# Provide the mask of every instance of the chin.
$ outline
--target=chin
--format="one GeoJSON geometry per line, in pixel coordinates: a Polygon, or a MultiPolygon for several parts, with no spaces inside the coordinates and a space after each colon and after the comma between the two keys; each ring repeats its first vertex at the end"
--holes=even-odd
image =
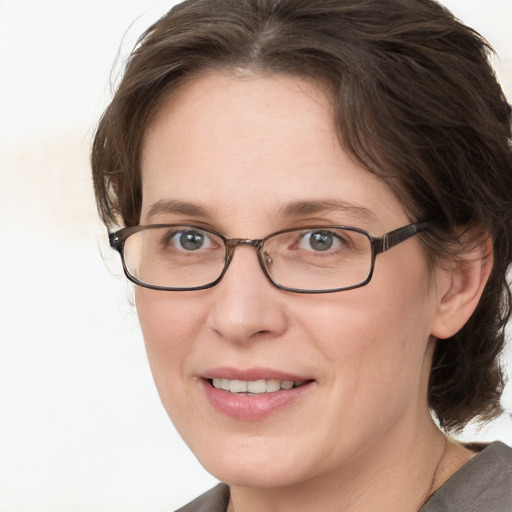
{"type": "Polygon", "coordinates": [[[223,463],[203,464],[204,468],[217,479],[232,486],[252,488],[280,488],[292,486],[303,480],[296,472],[296,467],[293,475],[290,469],[280,465],[277,467],[270,463],[263,465],[245,461],[242,459],[235,463],[230,460],[223,463]]]}
{"type": "MultiPolygon", "coordinates": [[[[189,443],[190,448],[201,464],[209,473],[219,480],[233,486],[257,488],[272,488],[292,486],[313,476],[310,468],[318,468],[320,461],[309,461],[304,457],[305,451],[296,446],[286,447],[286,442],[279,438],[269,439],[264,436],[254,438],[250,437],[234,439],[230,436],[213,436],[209,438],[203,435],[203,441],[189,443]]],[[[289,440],[294,438],[289,435],[289,440]]]]}

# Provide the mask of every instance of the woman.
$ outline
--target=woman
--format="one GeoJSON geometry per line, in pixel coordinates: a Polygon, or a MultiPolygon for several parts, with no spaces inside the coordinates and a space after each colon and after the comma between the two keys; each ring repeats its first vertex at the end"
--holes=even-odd
{"type": "Polygon", "coordinates": [[[125,228],[111,233],[111,245],[121,253],[126,275],[136,284],[136,303],[154,379],[167,412],[187,444],[207,470],[224,483],[185,507],[183,511],[289,511],[333,510],[356,511],[512,510],[512,450],[499,442],[486,447],[464,446],[448,437],[474,419],[487,419],[499,414],[503,378],[498,362],[511,305],[506,273],[512,258],[512,158],[510,150],[510,109],[488,63],[488,47],[481,37],[432,0],[189,0],[175,7],[141,37],[113,100],[100,122],[93,146],[92,164],[99,211],[108,227],[120,218],[125,228]]]}

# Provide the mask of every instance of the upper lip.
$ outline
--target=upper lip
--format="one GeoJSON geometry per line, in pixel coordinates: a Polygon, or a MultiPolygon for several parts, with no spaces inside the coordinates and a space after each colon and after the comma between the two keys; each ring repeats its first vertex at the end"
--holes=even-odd
{"type": "Polygon", "coordinates": [[[201,377],[205,379],[221,378],[231,380],[255,381],[258,380],[268,380],[273,379],[281,381],[301,381],[312,380],[310,376],[301,375],[271,368],[257,367],[243,369],[232,367],[215,367],[217,368],[212,368],[202,373],[201,377]]]}

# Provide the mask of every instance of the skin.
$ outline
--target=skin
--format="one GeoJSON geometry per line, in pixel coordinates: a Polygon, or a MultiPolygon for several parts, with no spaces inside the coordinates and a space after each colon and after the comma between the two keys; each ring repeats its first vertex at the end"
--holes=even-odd
{"type": "MultiPolygon", "coordinates": [[[[366,287],[332,294],[309,295],[290,293],[275,288],[264,276],[252,247],[238,247],[228,271],[221,282],[211,289],[189,292],[160,292],[136,287],[136,303],[154,379],[167,412],[187,444],[209,472],[231,486],[231,510],[255,511],[358,510],[416,511],[428,496],[469,458],[472,453],[445,439],[432,422],[427,405],[427,387],[435,336],[445,338],[461,327],[476,305],[487,274],[479,267],[473,272],[445,264],[429,281],[429,270],[417,236],[378,256],[373,280],[366,287]],[[201,377],[207,369],[226,366],[245,369],[263,366],[315,379],[309,390],[295,402],[256,422],[232,418],[217,411],[206,398],[201,377]]],[[[398,199],[386,185],[354,163],[340,147],[333,128],[329,103],[322,91],[313,84],[288,76],[224,75],[212,72],[191,80],[164,103],[146,133],[142,162],[143,196],[141,223],[186,223],[217,230],[228,237],[261,238],[277,230],[313,224],[343,224],[364,228],[377,237],[410,222],[398,199]],[[283,217],[282,206],[295,201],[325,201],[341,200],[351,208],[320,210],[283,217]],[[204,211],[161,209],[155,212],[153,206],[161,201],[188,201],[204,211]]]]}

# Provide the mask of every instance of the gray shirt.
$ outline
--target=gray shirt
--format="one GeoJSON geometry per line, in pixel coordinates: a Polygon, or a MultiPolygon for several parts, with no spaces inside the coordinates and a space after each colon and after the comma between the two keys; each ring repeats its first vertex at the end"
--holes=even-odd
{"type": "MultiPolygon", "coordinates": [[[[471,459],[444,483],[428,500],[418,512],[512,512],[512,449],[501,442],[496,442],[489,445],[471,459]]],[[[226,512],[229,499],[229,487],[224,484],[220,484],[175,512],[226,512]]]]}

